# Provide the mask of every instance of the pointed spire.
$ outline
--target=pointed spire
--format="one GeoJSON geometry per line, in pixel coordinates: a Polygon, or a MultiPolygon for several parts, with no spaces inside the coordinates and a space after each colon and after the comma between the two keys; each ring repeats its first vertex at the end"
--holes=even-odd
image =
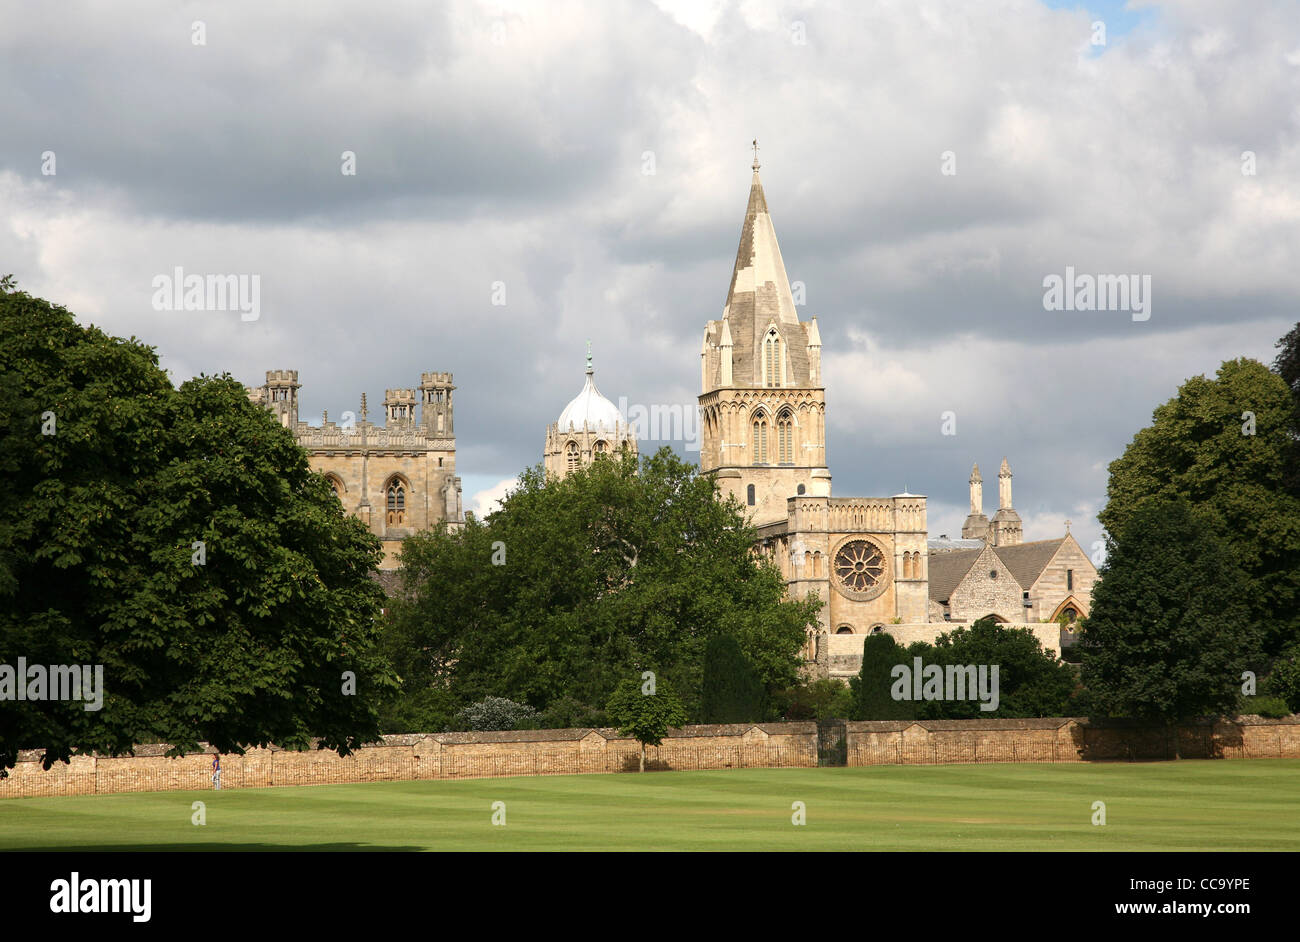
{"type": "Polygon", "coordinates": [[[982,478],[977,463],[975,463],[969,480],[970,490],[970,514],[974,516],[982,515],[982,478]]]}
{"type": "Polygon", "coordinates": [[[1009,509],[1013,508],[1012,499],[1012,474],[1007,460],[1004,455],[999,473],[999,509],[1009,509]]]}
{"type": "Polygon", "coordinates": [[[733,317],[752,330],[751,323],[765,327],[770,320],[794,324],[799,322],[788,279],[758,173],[757,144],[756,139],[751,187],[731,282],[723,314],[724,319],[733,317]]]}
{"type": "Polygon", "coordinates": [[[812,316],[807,328],[807,345],[810,347],[821,347],[822,343],[817,322],[816,316],[812,316]]]}

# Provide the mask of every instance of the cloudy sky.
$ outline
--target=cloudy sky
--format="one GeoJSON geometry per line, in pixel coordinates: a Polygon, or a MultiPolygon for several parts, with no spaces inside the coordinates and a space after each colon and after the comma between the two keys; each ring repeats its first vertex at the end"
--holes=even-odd
{"type": "Polygon", "coordinates": [[[156,345],[174,380],[221,371],[258,385],[266,369],[299,369],[304,418],[337,417],[367,392],[374,416],[386,387],[415,387],[423,370],[455,372],[459,469],[470,508],[539,459],[545,427],[581,387],[586,340],[591,339],[601,391],[634,405],[695,405],[703,324],[722,314],[758,140],[766,193],[790,277],[807,286],[801,317],[818,316],[824,347],[829,459],[836,496],[929,494],[931,535],[959,533],[972,460],[991,483],[1002,455],[1009,456],[1027,540],[1059,535],[1068,516],[1085,547],[1096,538],[1108,464],[1183,380],[1236,355],[1272,361],[1274,344],[1300,314],[1300,3],[1213,0],[1158,3],[924,0],[865,3],[667,2],[481,3],[0,3],[0,266],[29,291],[70,307],[82,321],[156,345]],[[261,276],[261,317],[247,322],[236,312],[154,310],[152,279],[175,269],[261,276]],[[1080,273],[1150,275],[1152,312],[1045,310],[1043,279],[1070,266],[1080,273]],[[355,175],[342,173],[343,151],[355,153],[355,175]],[[946,411],[955,413],[956,435],[941,434],[946,411]]]}

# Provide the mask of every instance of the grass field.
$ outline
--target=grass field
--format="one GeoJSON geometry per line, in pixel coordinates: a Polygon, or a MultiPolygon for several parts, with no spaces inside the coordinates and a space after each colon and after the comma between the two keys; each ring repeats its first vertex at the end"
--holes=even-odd
{"type": "Polygon", "coordinates": [[[69,850],[1184,850],[1300,850],[1300,760],[1189,761],[1156,763],[891,766],[860,768],[767,769],[430,781],[0,800],[0,849],[69,850]],[[206,803],[206,826],[192,825],[192,801],[206,803]],[[506,826],[492,825],[493,802],[505,802],[506,826]],[[1095,801],[1106,803],[1106,826],[1091,824],[1095,801]],[[806,806],[806,826],[792,825],[792,802],[806,806]]]}

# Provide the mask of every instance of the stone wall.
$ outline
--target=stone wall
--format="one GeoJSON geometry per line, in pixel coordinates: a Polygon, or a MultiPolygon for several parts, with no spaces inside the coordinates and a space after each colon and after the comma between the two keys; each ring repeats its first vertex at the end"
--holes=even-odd
{"type": "MultiPolygon", "coordinates": [[[[609,728],[485,733],[416,734],[388,736],[344,759],[329,751],[292,752],[274,747],[221,757],[223,788],[237,788],[524,775],[600,773],[637,770],[640,746],[609,728]]],[[[848,765],[1155,760],[1175,757],[1173,737],[1162,728],[1119,720],[1099,724],[1075,718],[848,722],[842,725],[848,765]]],[[[23,752],[7,778],[0,780],[0,798],[210,789],[211,751],[167,759],[165,745],[138,746],[133,757],[80,756],[42,771],[39,751],[23,752]]],[[[671,732],[662,745],[647,750],[648,768],[681,770],[810,767],[818,766],[818,726],[812,722],[685,727],[671,732]]],[[[1278,720],[1247,716],[1185,724],[1176,730],[1182,758],[1300,758],[1300,715],[1278,720]]]]}
{"type": "Polygon", "coordinates": [[[938,764],[992,762],[1058,762],[1173,759],[1177,753],[1182,758],[1300,758],[1300,715],[1276,720],[1244,715],[1233,719],[1204,720],[1181,725],[1175,732],[1132,721],[1093,722],[1079,718],[848,722],[845,727],[848,766],[891,764],[938,764]]]}
{"type": "MultiPolygon", "coordinates": [[[[274,746],[221,757],[222,788],[525,775],[598,773],[637,770],[640,745],[609,728],[502,732],[389,735],[343,759],[330,750],[286,751],[274,746]]],[[[211,789],[212,750],[168,759],[165,745],[146,745],[128,757],[79,756],[42,771],[40,750],[21,753],[17,764],[0,783],[0,798],[170,790],[211,789]]],[[[717,769],[747,767],[812,767],[817,765],[817,731],[815,723],[691,726],[671,731],[661,746],[647,749],[648,767],[659,769],[717,769]]]]}

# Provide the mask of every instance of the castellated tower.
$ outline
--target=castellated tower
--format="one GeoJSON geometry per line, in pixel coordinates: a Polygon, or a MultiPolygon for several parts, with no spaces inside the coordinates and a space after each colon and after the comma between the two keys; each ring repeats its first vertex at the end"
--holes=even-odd
{"type": "Polygon", "coordinates": [[[263,388],[263,402],[276,416],[278,421],[287,428],[294,429],[298,423],[298,391],[300,387],[297,370],[275,370],[266,372],[266,382],[263,388]]]}
{"type": "Polygon", "coordinates": [[[413,533],[437,527],[458,528],[464,521],[460,478],[456,475],[451,373],[423,372],[421,385],[417,388],[389,388],[383,401],[384,425],[370,423],[365,394],[361,393],[359,411],[339,409],[341,422],[335,423],[324,413],[320,427],[299,420],[297,370],[268,370],[263,387],[247,390],[250,400],[268,408],[308,452],[311,468],[324,476],[347,512],[357,517],[383,542],[386,557],[380,568],[396,568],[402,540],[413,533]]]}
{"type": "Polygon", "coordinates": [[[422,407],[421,420],[425,430],[429,435],[441,437],[454,437],[454,420],[452,394],[454,389],[451,373],[426,372],[422,374],[422,379],[420,387],[422,407]]]}
{"type": "Polygon", "coordinates": [[[1013,508],[1012,501],[1012,473],[1004,456],[999,473],[999,508],[993,519],[991,526],[991,542],[997,546],[1009,546],[1021,543],[1023,538],[1023,530],[1021,518],[1013,508]]]}
{"type": "Polygon", "coordinates": [[[712,474],[722,495],[730,494],[746,506],[756,526],[787,519],[787,499],[798,496],[830,497],[831,481],[825,454],[824,390],[821,375],[821,341],[815,317],[807,323],[799,320],[760,178],[756,155],[748,202],[731,282],[721,319],[707,323],[701,348],[702,390],[699,400],[702,430],[701,471],[712,474]]]}

